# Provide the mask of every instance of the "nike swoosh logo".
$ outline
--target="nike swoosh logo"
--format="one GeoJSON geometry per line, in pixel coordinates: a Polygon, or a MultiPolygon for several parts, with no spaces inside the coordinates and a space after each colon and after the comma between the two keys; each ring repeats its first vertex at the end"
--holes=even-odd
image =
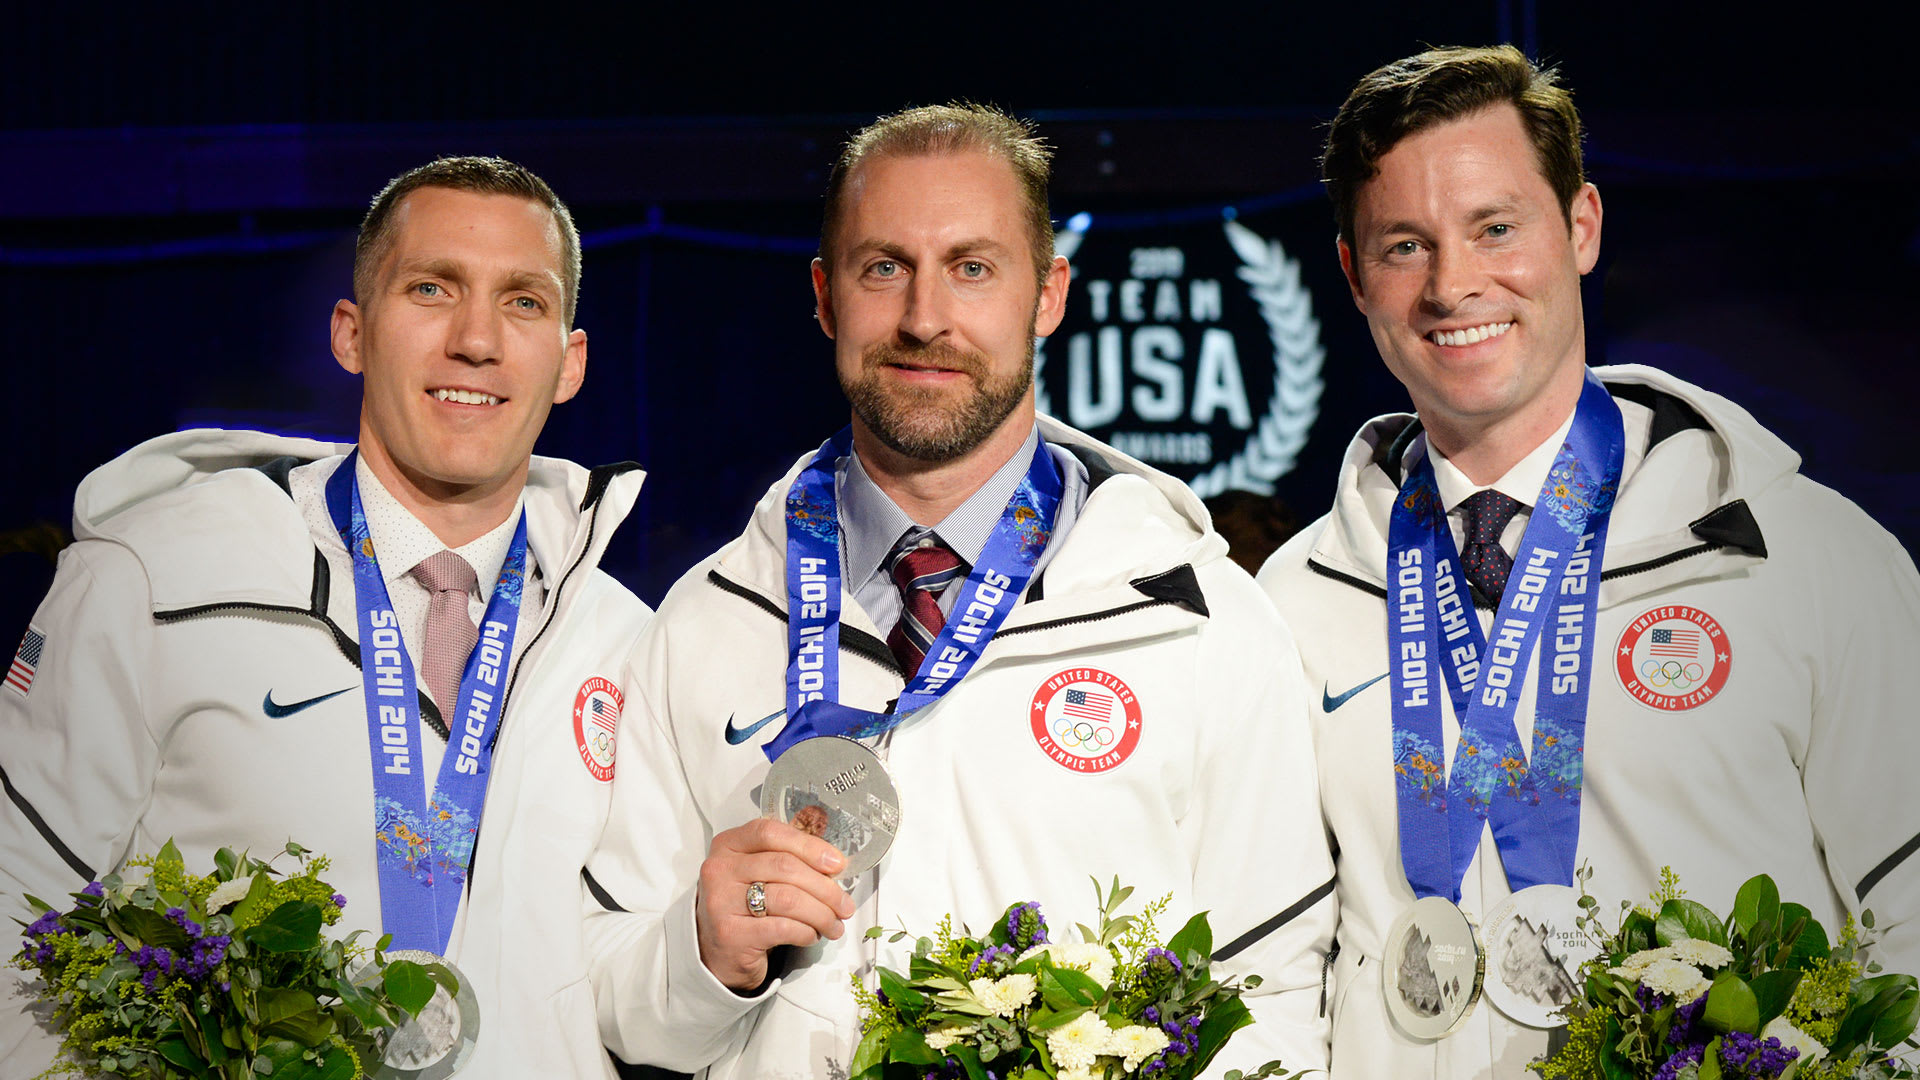
{"type": "Polygon", "coordinates": [[[1336,710],[1365,689],[1387,677],[1389,673],[1383,673],[1373,678],[1365,681],[1337,696],[1330,693],[1330,685],[1323,684],[1323,712],[1330,713],[1336,710]]]}
{"type": "Polygon", "coordinates": [[[268,691],[263,701],[263,710],[269,718],[278,719],[284,718],[348,692],[353,687],[349,687],[326,694],[288,705],[277,704],[273,699],[271,690],[268,691]]]}
{"type": "Polygon", "coordinates": [[[725,732],[726,742],[733,745],[741,744],[774,719],[781,717],[785,714],[784,708],[773,712],[744,728],[736,727],[731,714],[728,719],[725,732]]]}

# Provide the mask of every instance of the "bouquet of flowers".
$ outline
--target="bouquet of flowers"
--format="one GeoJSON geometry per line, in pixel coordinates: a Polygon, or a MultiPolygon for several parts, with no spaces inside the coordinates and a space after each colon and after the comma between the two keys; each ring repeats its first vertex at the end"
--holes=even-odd
{"type": "MultiPolygon", "coordinates": [[[[1592,896],[1583,896],[1581,926],[1600,946],[1600,955],[1583,965],[1584,990],[1569,1007],[1568,1044],[1534,1069],[1550,1080],[1888,1080],[1914,1077],[1916,1072],[1887,1055],[1913,1033],[1920,1016],[1920,989],[1910,975],[1884,974],[1862,958],[1867,939],[1849,915],[1835,943],[1804,906],[1781,902],[1776,884],[1764,874],[1744,883],[1726,920],[1686,898],[1671,870],[1664,870],[1650,908],[1636,908],[1623,901],[1621,925],[1611,933],[1604,932],[1592,896]]],[[[1872,913],[1862,913],[1860,923],[1871,932],[1872,913]]]]}
{"type": "MultiPolygon", "coordinates": [[[[863,1036],[851,1063],[851,1080],[921,1080],[926,1077],[1015,1080],[1089,1080],[1137,1075],[1162,1080],[1197,1077],[1235,1031],[1253,1021],[1240,995],[1259,984],[1258,976],[1223,983],[1209,976],[1212,936],[1205,914],[1196,915],[1164,945],[1156,943],[1154,921],[1170,901],[1163,896],[1136,915],[1115,915],[1133,891],[1115,879],[1108,891],[1093,881],[1100,914],[1098,931],[1080,924],[1081,942],[1052,942],[1037,902],[1011,905],[985,937],[952,933],[950,916],[942,919],[933,938],[917,938],[907,975],[880,967],[878,994],[854,980],[863,1036]]],[[[1289,1076],[1277,1061],[1252,1073],[1228,1072],[1229,1080],[1289,1076]]],[[[867,937],[886,933],[876,926],[867,937]]]]}
{"type": "Polygon", "coordinates": [[[319,877],[329,860],[290,842],[285,852],[302,863],[299,872],[284,877],[266,863],[222,848],[209,875],[188,875],[178,849],[169,841],[157,855],[130,859],[126,870],[85,886],[65,913],[29,896],[39,913],[13,962],[40,975],[39,995],[63,1030],[62,1058],[49,1073],[75,1072],[186,1080],[353,1080],[379,1065],[378,1046],[389,1032],[426,1006],[438,985],[457,990],[452,974],[441,965],[384,960],[384,939],[369,952],[358,931],[344,941],[323,940],[320,927],[336,923],[347,900],[319,877]]]}

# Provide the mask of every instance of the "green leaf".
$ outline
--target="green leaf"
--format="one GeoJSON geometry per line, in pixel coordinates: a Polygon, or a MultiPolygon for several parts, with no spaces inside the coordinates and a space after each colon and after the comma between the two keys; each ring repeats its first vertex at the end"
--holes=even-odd
{"type": "Polygon", "coordinates": [[[163,946],[178,952],[186,950],[192,941],[189,935],[159,912],[135,906],[127,906],[106,917],[110,928],[116,923],[126,932],[118,935],[124,939],[129,935],[148,946],[163,946]]]}
{"type": "Polygon", "coordinates": [[[1226,1044],[1234,1031],[1255,1022],[1244,1004],[1237,996],[1221,1001],[1206,1013],[1197,1033],[1197,1047],[1190,1064],[1196,1076],[1203,1071],[1208,1063],[1226,1044]]]}
{"type": "Polygon", "coordinates": [[[1772,970],[1757,976],[1750,983],[1758,1004],[1758,1018],[1755,1032],[1784,1013],[1794,990],[1802,976],[1802,972],[1791,970],[1772,970]]]}
{"type": "Polygon", "coordinates": [[[247,894],[227,912],[237,926],[250,923],[259,909],[264,905],[271,890],[270,878],[264,873],[256,873],[247,894]]]}
{"type": "Polygon", "coordinates": [[[1723,947],[1728,943],[1724,924],[1706,907],[1696,902],[1684,899],[1672,899],[1664,904],[1655,923],[1656,937],[1660,945],[1668,945],[1686,939],[1706,941],[1723,947]]]}
{"type": "Polygon", "coordinates": [[[926,1009],[926,996],[911,986],[897,974],[888,969],[880,968],[879,975],[881,989],[895,1008],[917,1013],[926,1009]]]}
{"type": "Polygon", "coordinates": [[[1698,1080],[1721,1080],[1723,1073],[1719,1051],[1720,1051],[1722,1039],[1716,1037],[1707,1044],[1698,1075],[1698,1080]]]}
{"type": "Polygon", "coordinates": [[[1184,959],[1191,952],[1199,955],[1204,960],[1210,959],[1212,954],[1212,933],[1206,911],[1195,914],[1168,942],[1165,948],[1184,959]]]}
{"type": "Polygon", "coordinates": [[[449,995],[456,995],[460,989],[458,979],[451,969],[441,963],[431,963],[424,965],[424,970],[438,985],[446,990],[449,995]]]}
{"type": "Polygon", "coordinates": [[[1089,1011],[1087,1006],[1072,1006],[1065,1008],[1036,1008],[1029,1016],[1026,1027],[1029,1032],[1044,1032],[1068,1023],[1089,1011]]]}
{"type": "Polygon", "coordinates": [[[1712,1030],[1723,1033],[1732,1031],[1753,1032],[1758,1029],[1759,1004],[1754,990],[1742,979],[1731,972],[1724,972],[1713,981],[1701,1019],[1712,1030]]]}
{"type": "Polygon", "coordinates": [[[261,1075],[284,1075],[281,1070],[289,1070],[301,1061],[306,1048],[292,1040],[284,1039],[268,1039],[261,1043],[260,1050],[252,1062],[253,1071],[261,1075]]]}
{"type": "Polygon", "coordinates": [[[1859,920],[1863,928],[1870,930],[1874,929],[1875,925],[1875,918],[1871,909],[1863,909],[1859,920]]]}
{"type": "Polygon", "coordinates": [[[319,945],[322,914],[318,905],[305,901],[289,901],[274,909],[257,925],[247,932],[247,939],[267,951],[278,953],[301,952],[319,945]]]}
{"type": "Polygon", "coordinates": [[[849,1080],[882,1080],[887,1048],[887,1035],[877,1027],[861,1038],[849,1065],[849,1080]]]}
{"type": "Polygon", "coordinates": [[[947,1053],[959,1062],[969,1080],[986,1080],[987,1074],[978,1052],[971,1046],[961,1043],[950,1047],[947,1053]]]}
{"type": "Polygon", "coordinates": [[[1623,920],[1619,935],[1623,949],[1628,953],[1642,951],[1654,947],[1655,927],[1654,920],[1642,912],[1636,910],[1629,913],[1623,920]]]}
{"type": "Polygon", "coordinates": [[[285,1037],[301,1043],[308,1048],[317,1050],[328,1041],[335,1031],[335,1025],[332,1019],[316,1011],[289,1016],[262,1028],[262,1033],[270,1036],[285,1037]]]}
{"type": "Polygon", "coordinates": [[[1071,968],[1057,968],[1050,965],[1043,967],[1041,982],[1044,996],[1051,1002],[1057,996],[1045,988],[1050,984],[1057,986],[1071,1004],[1090,1006],[1099,1001],[1105,994],[1105,988],[1084,972],[1071,968]]]}
{"type": "Polygon", "coordinates": [[[1904,989],[1891,995],[1890,1004],[1870,1028],[1874,1046],[1886,1048],[1896,1047],[1907,1039],[1920,1024],[1920,990],[1915,989],[1913,976],[1892,976],[1904,982],[1904,989]]]}
{"type": "Polygon", "coordinates": [[[184,872],[184,859],[170,837],[155,856],[154,864],[155,870],[170,864],[184,872]]]}
{"type": "Polygon", "coordinates": [[[214,856],[214,862],[220,873],[220,878],[224,881],[231,880],[239,874],[239,857],[231,848],[221,847],[214,856]]]}
{"type": "Polygon", "coordinates": [[[204,1064],[191,1050],[183,1038],[176,1037],[161,1041],[156,1048],[163,1059],[196,1075],[204,1075],[204,1064]]]}
{"type": "Polygon", "coordinates": [[[270,987],[261,989],[256,997],[257,1022],[264,1026],[298,1014],[318,1011],[318,1002],[313,994],[297,990],[277,987],[270,987]]]}
{"type": "Polygon", "coordinates": [[[888,1042],[888,1060],[897,1063],[920,1064],[939,1064],[944,1056],[928,1047],[923,1035],[918,1030],[904,1029],[893,1033],[888,1042]]]}
{"type": "Polygon", "coordinates": [[[1783,939],[1791,942],[1786,955],[1777,966],[1804,969],[1811,961],[1829,956],[1831,947],[1826,931],[1811,915],[1810,909],[1798,904],[1786,903],[1781,905],[1782,924],[1792,937],[1783,939]]]}
{"type": "Polygon", "coordinates": [[[402,960],[389,963],[383,974],[383,987],[388,997],[409,1014],[417,1017],[434,995],[436,983],[420,964],[402,960]]]}
{"type": "Polygon", "coordinates": [[[1763,922],[1774,923],[1778,920],[1780,901],[1777,887],[1769,876],[1763,874],[1755,877],[1743,884],[1737,894],[1731,917],[1737,927],[1750,937],[1756,926],[1763,922]]]}

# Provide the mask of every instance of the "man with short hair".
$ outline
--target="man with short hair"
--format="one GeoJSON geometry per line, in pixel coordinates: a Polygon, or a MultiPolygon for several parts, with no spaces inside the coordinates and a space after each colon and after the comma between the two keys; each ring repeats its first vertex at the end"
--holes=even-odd
{"type": "Polygon", "coordinates": [[[1649,367],[1586,368],[1580,282],[1599,256],[1602,201],[1581,170],[1579,118],[1565,89],[1513,48],[1436,49],[1384,66],[1359,82],[1330,128],[1323,167],[1339,224],[1338,257],[1379,350],[1418,412],[1372,420],[1350,446],[1331,513],[1281,548],[1259,577],[1298,637],[1309,680],[1324,690],[1312,714],[1325,811],[1341,860],[1331,1066],[1337,1076],[1525,1077],[1579,978],[1542,956],[1567,957],[1580,866],[1609,926],[1624,900],[1645,904],[1670,865],[1691,898],[1724,915],[1745,879],[1764,872],[1836,934],[1845,915],[1874,909],[1889,970],[1920,971],[1920,792],[1909,776],[1920,742],[1901,674],[1920,642],[1920,579],[1899,543],[1841,496],[1797,474],[1798,456],[1732,402],[1649,367]],[[1448,990],[1477,925],[1486,952],[1486,999],[1448,990]]]}
{"type": "MultiPolygon", "coordinates": [[[[481,1008],[471,1075],[612,1075],[591,1016],[579,919],[580,870],[605,813],[622,692],[615,680],[649,610],[595,565],[636,496],[642,474],[630,463],[594,470],[530,454],[551,408],[576,394],[586,373],[587,334],[571,327],[580,278],[579,241],[566,206],[525,167],[492,158],[446,158],[402,174],[373,201],[356,246],[353,299],[335,305],[331,339],[337,361],[365,383],[357,446],[236,431],[187,431],[149,441],[90,475],[76,496],[75,537],[28,634],[36,655],[24,675],[0,689],[0,759],[9,800],[0,806],[0,900],[8,916],[28,918],[27,893],[64,907],[69,894],[172,839],[194,873],[209,871],[221,846],[269,857],[292,839],[333,860],[325,875],[349,901],[337,929],[368,928],[454,961],[481,1008]]],[[[52,1051],[47,1039],[12,1038],[30,1017],[10,1000],[0,1072],[30,1076],[52,1051]]]]}
{"type": "Polygon", "coordinates": [[[874,965],[907,970],[903,947],[864,935],[874,925],[929,932],[945,914],[981,929],[1016,901],[1039,901],[1059,937],[1094,914],[1089,878],[1119,877],[1143,898],[1170,897],[1163,933],[1208,910],[1225,974],[1260,973],[1267,981],[1246,999],[1258,1023],[1237,1037],[1218,1064],[1322,1065],[1321,970],[1333,920],[1330,874],[1290,638],[1184,485],[1034,411],[1032,341],[1059,325],[1070,277],[1066,259],[1054,257],[1045,200],[1049,153],[1022,123],[986,107],[919,107],[881,120],[855,136],[832,173],[813,287],[853,416],[851,428],[801,460],[762,500],[744,534],[679,581],[637,651],[614,810],[588,876],[601,910],[587,924],[603,1035],[619,1057],[730,1078],[845,1076],[860,1034],[849,977],[875,985],[874,965]],[[872,792],[884,771],[898,794],[897,811],[851,812],[846,852],[785,821],[761,817],[856,782],[872,792]],[[769,773],[824,747],[851,766],[776,784],[769,773]],[[894,835],[877,870],[851,865],[881,831],[894,835]],[[680,839],[677,859],[656,859],[663,822],[680,839]]]}

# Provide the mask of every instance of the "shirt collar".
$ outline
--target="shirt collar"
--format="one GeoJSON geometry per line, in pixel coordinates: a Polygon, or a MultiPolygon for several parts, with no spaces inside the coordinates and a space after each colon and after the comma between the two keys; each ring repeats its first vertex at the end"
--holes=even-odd
{"type": "MultiPolygon", "coordinates": [[[[356,476],[369,529],[385,583],[390,586],[424,560],[447,546],[384,487],[362,456],[356,457],[356,476]]],[[[499,525],[468,544],[452,549],[475,570],[482,599],[489,598],[503,568],[524,503],[524,490],[510,513],[499,525]]],[[[529,552],[529,573],[532,560],[529,552]]]]}
{"type": "MultiPolygon", "coordinates": [[[[877,486],[854,453],[845,458],[835,480],[847,582],[861,582],[874,574],[902,536],[919,525],[877,486]]],[[[931,529],[942,542],[970,565],[976,563],[1010,499],[1027,472],[1040,441],[1037,422],[1020,448],[958,507],[931,529]]]]}
{"type": "Polygon", "coordinates": [[[1559,427],[1492,484],[1476,484],[1422,435],[1419,441],[1420,449],[1432,453],[1435,479],[1443,505],[1451,512],[1458,509],[1465,500],[1480,491],[1492,488],[1513,498],[1527,508],[1534,505],[1573,422],[1574,415],[1571,411],[1559,427]]]}

